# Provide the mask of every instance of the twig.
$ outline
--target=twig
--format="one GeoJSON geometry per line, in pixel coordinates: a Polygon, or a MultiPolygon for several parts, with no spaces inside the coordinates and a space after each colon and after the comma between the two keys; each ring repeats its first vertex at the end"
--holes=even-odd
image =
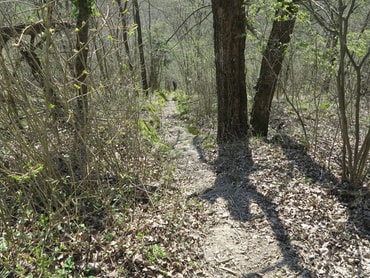
{"type": "Polygon", "coordinates": [[[221,266],[220,265],[220,269],[224,270],[234,275],[235,276],[239,275],[238,274],[238,273],[228,268],[221,266]]]}

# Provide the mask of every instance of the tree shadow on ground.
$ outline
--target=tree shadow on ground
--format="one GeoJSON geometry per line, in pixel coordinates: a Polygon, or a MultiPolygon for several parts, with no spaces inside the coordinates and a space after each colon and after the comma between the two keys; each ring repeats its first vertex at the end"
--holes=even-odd
{"type": "Polygon", "coordinates": [[[313,183],[322,187],[326,187],[329,192],[338,198],[338,199],[347,209],[349,217],[347,223],[353,230],[359,232],[364,239],[370,240],[370,195],[369,188],[365,187],[357,189],[350,188],[348,184],[342,183],[329,171],[312,159],[307,153],[305,146],[297,142],[284,134],[274,135],[270,142],[272,144],[280,146],[285,156],[290,162],[303,175],[313,183]]]}
{"type": "MultiPolygon", "coordinates": [[[[218,197],[227,201],[229,211],[232,218],[238,221],[243,222],[251,221],[257,216],[250,212],[250,203],[253,202],[257,204],[263,212],[262,217],[265,217],[269,223],[275,238],[283,256],[277,263],[273,263],[263,269],[253,270],[258,272],[245,273],[242,277],[261,277],[264,273],[287,266],[293,271],[301,274],[302,277],[310,277],[311,273],[302,267],[300,262],[300,258],[292,246],[288,233],[285,229],[278,212],[277,208],[272,199],[260,193],[255,185],[250,182],[249,176],[255,169],[251,153],[248,144],[248,140],[219,146],[217,161],[213,164],[217,177],[213,186],[205,191],[200,197],[205,200],[214,203],[218,197]]],[[[199,156],[205,158],[199,144],[194,144],[198,150],[199,156]]]]}

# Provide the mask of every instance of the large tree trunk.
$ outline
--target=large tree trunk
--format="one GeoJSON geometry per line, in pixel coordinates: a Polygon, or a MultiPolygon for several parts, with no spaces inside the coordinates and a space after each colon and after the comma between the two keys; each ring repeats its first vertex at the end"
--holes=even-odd
{"type": "Polygon", "coordinates": [[[295,2],[287,2],[284,0],[278,0],[279,5],[275,15],[275,19],[272,28],[267,45],[264,51],[258,80],[255,88],[256,92],[252,109],[251,118],[251,123],[254,135],[267,136],[268,132],[268,126],[270,115],[271,105],[279,74],[281,70],[286,51],[292,35],[295,23],[295,17],[297,10],[295,2]]]}
{"type": "Polygon", "coordinates": [[[220,0],[212,0],[212,7],[214,23],[214,41],[215,55],[218,108],[218,118],[217,141],[222,142],[229,141],[247,136],[248,126],[247,99],[246,94],[245,71],[245,60],[244,56],[245,44],[245,9],[243,5],[244,0],[232,0],[228,1],[220,0]]]}

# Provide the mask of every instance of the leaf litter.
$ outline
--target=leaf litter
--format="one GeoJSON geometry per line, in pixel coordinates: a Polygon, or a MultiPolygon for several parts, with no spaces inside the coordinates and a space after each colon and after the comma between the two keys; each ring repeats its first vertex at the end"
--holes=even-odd
{"type": "MultiPolygon", "coordinates": [[[[336,174],[340,171],[334,168],[331,173],[323,167],[327,161],[317,162],[312,158],[304,145],[300,144],[298,139],[277,132],[268,140],[252,139],[247,142],[238,142],[224,146],[202,147],[203,137],[189,133],[174,113],[176,103],[170,100],[164,112],[164,127],[167,141],[173,144],[176,184],[177,189],[190,200],[200,201],[202,205],[196,228],[191,227],[190,234],[196,235],[196,240],[192,246],[199,258],[196,273],[184,272],[181,277],[370,277],[370,227],[366,217],[369,213],[369,185],[365,184],[363,192],[354,197],[341,194],[346,185],[341,185],[336,174]]],[[[328,158],[324,153],[315,157],[328,158]]]]}
{"type": "MultiPolygon", "coordinates": [[[[213,130],[197,127],[201,132],[189,132],[187,125],[176,112],[176,101],[169,100],[163,109],[161,131],[162,140],[171,148],[169,153],[163,154],[173,172],[163,179],[136,189],[138,197],[135,206],[130,206],[105,218],[101,215],[91,215],[91,221],[100,225],[78,226],[73,233],[68,228],[68,216],[60,222],[58,230],[63,234],[53,246],[45,246],[45,250],[58,250],[54,272],[68,271],[69,275],[83,277],[213,277],[370,277],[370,218],[369,183],[361,190],[350,192],[338,182],[338,170],[334,168],[329,171],[322,165],[327,165],[326,148],[319,148],[323,153],[316,154],[322,161],[317,163],[298,139],[280,132],[272,135],[268,140],[258,139],[218,146],[212,140],[213,130]]],[[[36,271],[35,264],[26,247],[21,245],[21,239],[13,238],[12,249],[18,252],[0,253],[0,261],[9,264],[13,261],[31,273],[36,271]]],[[[0,265],[0,274],[7,278],[9,273],[0,265]]],[[[30,240],[36,233],[25,231],[30,240]]]]}

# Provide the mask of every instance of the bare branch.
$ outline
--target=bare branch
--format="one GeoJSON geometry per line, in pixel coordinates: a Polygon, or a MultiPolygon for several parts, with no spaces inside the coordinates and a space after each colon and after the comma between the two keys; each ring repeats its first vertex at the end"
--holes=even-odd
{"type": "MultiPolygon", "coordinates": [[[[177,33],[188,20],[195,14],[199,11],[205,8],[208,8],[212,6],[208,5],[205,5],[207,6],[203,6],[199,8],[194,11],[189,15],[187,17],[178,27],[170,37],[166,40],[165,44],[167,44],[177,33]]],[[[209,13],[202,21],[210,15],[212,13],[209,13]]]]}
{"type": "MultiPolygon", "coordinates": [[[[45,26],[43,21],[38,21],[33,23],[22,23],[12,26],[8,26],[0,27],[0,43],[5,45],[11,38],[15,38],[20,35],[19,41],[18,39],[17,45],[19,46],[22,38],[26,35],[31,35],[29,36],[34,37],[39,34],[45,31],[45,26]]],[[[73,25],[71,23],[64,21],[53,21],[51,24],[52,28],[56,28],[56,31],[60,31],[63,28],[73,28],[73,25]]]]}

